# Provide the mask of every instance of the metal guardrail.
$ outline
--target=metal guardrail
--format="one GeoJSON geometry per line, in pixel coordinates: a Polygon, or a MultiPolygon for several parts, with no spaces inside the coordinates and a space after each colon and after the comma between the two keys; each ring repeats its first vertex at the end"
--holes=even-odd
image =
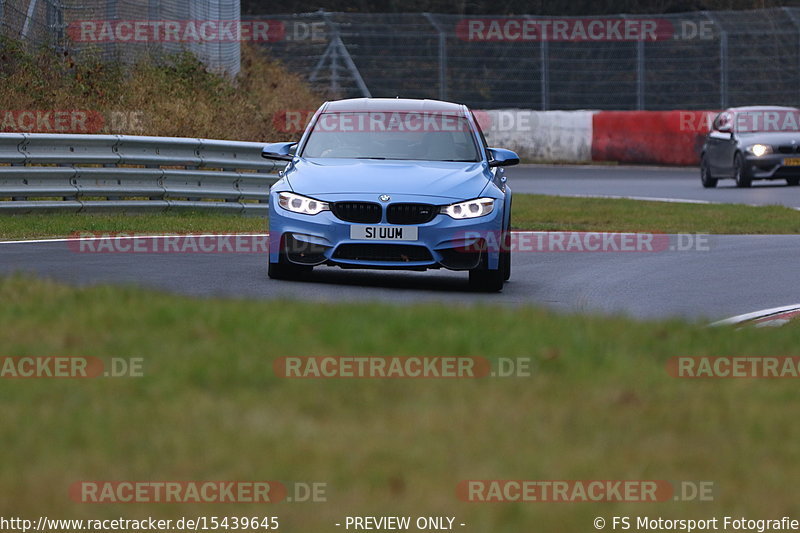
{"type": "Polygon", "coordinates": [[[267,215],[269,187],[278,179],[275,173],[284,165],[261,158],[263,143],[184,138],[116,135],[79,135],[0,133],[0,215],[37,212],[155,212],[171,210],[209,210],[232,213],[267,215]]]}

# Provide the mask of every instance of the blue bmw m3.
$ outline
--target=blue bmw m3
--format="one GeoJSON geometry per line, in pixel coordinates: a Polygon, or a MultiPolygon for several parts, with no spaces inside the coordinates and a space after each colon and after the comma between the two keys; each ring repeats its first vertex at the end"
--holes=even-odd
{"type": "Polygon", "coordinates": [[[327,102],[315,113],[298,143],[273,143],[263,149],[264,158],[289,162],[271,189],[269,204],[269,277],[275,279],[297,279],[319,265],[366,269],[424,270],[442,268],[469,272],[469,284],[474,290],[500,292],[512,273],[509,240],[512,195],[502,168],[520,162],[515,152],[489,147],[474,115],[466,106],[442,101],[368,98],[327,102]]]}

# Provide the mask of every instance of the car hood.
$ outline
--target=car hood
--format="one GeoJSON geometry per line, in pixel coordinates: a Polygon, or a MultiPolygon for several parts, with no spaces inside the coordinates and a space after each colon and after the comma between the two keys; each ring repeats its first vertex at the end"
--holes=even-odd
{"type": "Polygon", "coordinates": [[[478,197],[489,182],[487,173],[488,167],[483,163],[363,160],[349,159],[297,159],[287,168],[286,177],[292,189],[296,192],[313,196],[347,194],[386,194],[432,196],[458,200],[478,197]]]}
{"type": "Polygon", "coordinates": [[[800,146],[800,132],[790,131],[792,132],[759,132],[743,134],[740,134],[739,138],[742,145],[749,145],[757,143],[778,146],[776,145],[791,144],[793,141],[800,146]]]}

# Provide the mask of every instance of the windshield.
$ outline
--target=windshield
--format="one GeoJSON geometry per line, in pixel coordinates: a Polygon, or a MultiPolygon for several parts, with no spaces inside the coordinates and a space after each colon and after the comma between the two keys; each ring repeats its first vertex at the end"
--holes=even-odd
{"type": "Polygon", "coordinates": [[[345,158],[476,162],[480,160],[475,138],[469,121],[463,115],[435,113],[339,112],[322,114],[308,137],[302,156],[309,158],[345,158]]]}

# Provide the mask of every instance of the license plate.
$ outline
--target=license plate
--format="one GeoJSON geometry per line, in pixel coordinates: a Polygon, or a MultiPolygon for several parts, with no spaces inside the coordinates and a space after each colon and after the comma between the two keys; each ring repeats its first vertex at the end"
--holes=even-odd
{"type": "Polygon", "coordinates": [[[350,228],[350,238],[357,240],[380,240],[403,241],[416,241],[418,238],[418,228],[415,226],[376,226],[352,225],[350,228]]]}
{"type": "Polygon", "coordinates": [[[800,158],[784,158],[783,162],[784,166],[800,166],[800,158]]]}

